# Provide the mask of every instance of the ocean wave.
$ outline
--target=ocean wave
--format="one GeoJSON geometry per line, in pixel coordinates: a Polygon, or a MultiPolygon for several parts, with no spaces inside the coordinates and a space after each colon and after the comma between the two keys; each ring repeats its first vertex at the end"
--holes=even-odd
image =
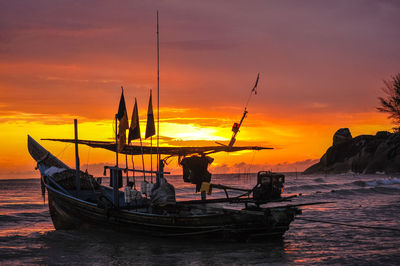
{"type": "Polygon", "coordinates": [[[383,178],[385,179],[371,181],[367,181],[366,184],[366,185],[371,186],[388,185],[400,184],[400,178],[383,178]]]}
{"type": "Polygon", "coordinates": [[[42,212],[26,212],[16,213],[10,214],[0,215],[0,221],[2,225],[6,225],[7,223],[11,223],[32,222],[39,222],[48,219],[49,215],[49,214],[47,210],[42,212]]]}
{"type": "Polygon", "coordinates": [[[352,184],[362,187],[369,186],[374,187],[384,185],[393,185],[400,184],[400,178],[384,178],[382,179],[367,181],[360,180],[352,182],[352,184]]]}
{"type": "Polygon", "coordinates": [[[399,190],[398,188],[392,187],[365,187],[363,188],[354,188],[344,189],[332,190],[331,193],[335,193],[339,195],[346,195],[365,194],[398,194],[399,190]]]}
{"type": "Polygon", "coordinates": [[[20,217],[19,219],[16,215],[0,215],[0,221],[2,224],[3,225],[8,224],[6,223],[18,222],[20,221],[20,217]]]}
{"type": "Polygon", "coordinates": [[[365,187],[366,185],[366,181],[360,180],[358,180],[351,183],[351,184],[361,187],[365,187]]]}
{"type": "Polygon", "coordinates": [[[391,187],[385,186],[371,187],[367,186],[361,187],[352,187],[346,186],[344,187],[340,187],[335,189],[310,191],[301,193],[300,198],[310,198],[316,199],[316,198],[325,200],[330,199],[335,200],[339,197],[344,199],[345,198],[349,199],[355,197],[357,198],[361,196],[364,198],[367,197],[381,194],[392,195],[398,195],[400,187],[391,187]]]}
{"type": "Polygon", "coordinates": [[[313,185],[307,185],[289,186],[285,186],[285,191],[306,191],[330,189],[338,188],[340,186],[337,184],[317,184],[313,185]]]}
{"type": "Polygon", "coordinates": [[[17,204],[4,204],[0,205],[0,209],[11,209],[16,210],[25,209],[38,209],[47,208],[47,206],[43,204],[32,204],[22,203],[24,204],[19,203],[17,204]]]}

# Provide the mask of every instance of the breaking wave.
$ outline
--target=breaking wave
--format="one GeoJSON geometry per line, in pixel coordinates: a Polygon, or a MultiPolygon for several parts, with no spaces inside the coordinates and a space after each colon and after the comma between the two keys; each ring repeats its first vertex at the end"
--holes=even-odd
{"type": "Polygon", "coordinates": [[[390,178],[385,178],[376,180],[366,181],[360,180],[352,182],[352,184],[362,187],[369,186],[373,187],[385,185],[393,185],[400,184],[400,178],[392,178],[388,177],[390,178]]]}
{"type": "Polygon", "coordinates": [[[365,183],[369,186],[388,185],[400,184],[400,178],[384,178],[384,179],[373,181],[369,181],[365,183]]]}
{"type": "Polygon", "coordinates": [[[330,192],[335,193],[341,195],[347,195],[366,194],[397,194],[399,190],[398,188],[388,187],[363,187],[365,188],[349,189],[345,189],[333,190],[330,192]]]}

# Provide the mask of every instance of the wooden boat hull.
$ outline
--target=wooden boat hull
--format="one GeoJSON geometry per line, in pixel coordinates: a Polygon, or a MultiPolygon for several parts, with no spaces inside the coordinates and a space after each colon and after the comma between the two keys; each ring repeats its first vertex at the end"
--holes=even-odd
{"type": "Polygon", "coordinates": [[[49,209],[55,229],[79,229],[93,227],[97,228],[114,229],[147,235],[167,237],[180,236],[206,237],[236,239],[240,239],[252,237],[266,237],[266,239],[280,237],[288,230],[290,224],[293,220],[297,210],[296,208],[282,208],[265,211],[262,215],[258,212],[254,213],[236,212],[228,212],[221,214],[192,216],[186,217],[167,215],[161,215],[121,210],[107,209],[98,207],[94,204],[75,199],[48,186],[49,209]]]}

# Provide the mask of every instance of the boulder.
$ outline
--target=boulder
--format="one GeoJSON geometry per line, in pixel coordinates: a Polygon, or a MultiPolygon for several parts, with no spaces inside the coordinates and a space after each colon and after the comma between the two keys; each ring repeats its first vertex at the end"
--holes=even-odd
{"type": "Polygon", "coordinates": [[[378,131],[375,136],[378,138],[381,138],[385,139],[392,135],[393,134],[387,131],[378,131]]]}
{"type": "Polygon", "coordinates": [[[349,141],[352,140],[352,136],[349,129],[347,128],[339,128],[341,129],[337,130],[333,137],[333,146],[341,144],[349,141]]]}

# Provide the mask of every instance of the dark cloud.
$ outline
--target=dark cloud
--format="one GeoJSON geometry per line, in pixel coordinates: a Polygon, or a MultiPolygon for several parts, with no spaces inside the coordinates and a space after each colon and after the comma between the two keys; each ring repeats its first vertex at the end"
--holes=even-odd
{"type": "Polygon", "coordinates": [[[294,162],[286,162],[274,164],[267,163],[263,164],[252,164],[247,162],[243,162],[237,163],[230,167],[228,172],[236,173],[239,172],[250,172],[248,173],[254,172],[258,170],[270,170],[280,172],[301,172],[310,166],[320,161],[317,159],[307,159],[303,160],[294,162]]]}
{"type": "Polygon", "coordinates": [[[183,50],[193,51],[214,50],[224,50],[232,48],[234,45],[227,42],[226,41],[218,40],[187,40],[183,41],[177,41],[163,42],[162,44],[165,48],[183,50]]]}
{"type": "Polygon", "coordinates": [[[259,1],[248,2],[244,1],[120,1],[116,4],[108,1],[43,1],[1,1],[0,6],[0,60],[6,64],[40,64],[49,66],[38,71],[21,70],[15,69],[15,73],[2,73],[0,79],[1,101],[15,104],[20,111],[36,110],[46,105],[55,110],[61,107],[56,95],[61,95],[80,106],[84,102],[93,109],[101,99],[109,98],[113,87],[118,88],[126,83],[135,85],[135,94],[139,95],[155,85],[155,11],[160,9],[161,65],[162,104],[173,106],[205,108],[205,102],[211,108],[216,105],[243,105],[256,73],[261,72],[258,96],[251,101],[251,107],[262,112],[268,111],[267,106],[274,110],[285,109],[290,113],[334,112],[338,110],[345,112],[360,112],[374,110],[382,79],[400,71],[400,55],[398,51],[400,19],[398,15],[400,8],[397,1],[281,1],[277,2],[259,1]],[[17,105],[22,96],[35,97],[40,89],[41,101],[17,105]],[[67,66],[77,66],[75,73],[50,70],[54,66],[67,66]],[[85,97],[76,97],[83,92],[92,92],[94,87],[110,93],[85,94],[85,97]],[[59,77],[59,80],[41,79],[44,77],[59,77]],[[4,93],[10,87],[16,90],[4,93]],[[108,84],[101,80],[112,80],[108,84]]]}

